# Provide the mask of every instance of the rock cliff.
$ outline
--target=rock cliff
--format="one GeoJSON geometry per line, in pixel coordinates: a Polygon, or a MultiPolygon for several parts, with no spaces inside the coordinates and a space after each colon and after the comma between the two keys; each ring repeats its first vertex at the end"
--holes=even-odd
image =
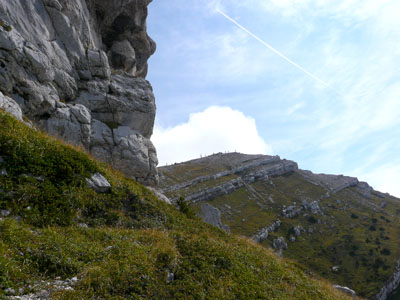
{"type": "MultiPolygon", "coordinates": [[[[392,275],[382,288],[378,294],[372,299],[374,300],[385,300],[394,292],[400,288],[400,258],[397,263],[397,267],[392,275]]],[[[392,299],[396,299],[398,298],[394,298],[392,299]]]]}
{"type": "Polygon", "coordinates": [[[85,149],[98,159],[108,162],[128,175],[146,184],[157,184],[158,180],[156,151],[150,140],[152,133],[156,108],[152,87],[145,79],[147,72],[147,60],[154,53],[156,46],[146,32],[147,7],[151,0],[12,0],[0,0],[0,107],[13,113],[20,119],[24,116],[37,126],[45,130],[52,135],[62,138],[85,149]]]}

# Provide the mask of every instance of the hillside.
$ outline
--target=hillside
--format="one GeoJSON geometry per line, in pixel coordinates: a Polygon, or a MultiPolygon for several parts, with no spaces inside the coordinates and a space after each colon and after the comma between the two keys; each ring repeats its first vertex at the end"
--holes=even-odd
{"type": "MultiPolygon", "coordinates": [[[[399,246],[400,232],[400,200],[389,195],[373,190],[368,184],[351,177],[320,174],[300,170],[295,162],[283,160],[276,156],[248,155],[237,153],[220,154],[159,168],[160,184],[165,194],[176,202],[181,196],[192,204],[198,214],[206,221],[232,233],[250,238],[267,248],[274,248],[281,255],[295,260],[307,270],[329,279],[333,282],[354,289],[359,295],[373,299],[389,299],[388,294],[395,290],[400,281],[400,250],[399,246]]],[[[397,295],[391,299],[399,299],[397,295]]]]}
{"type": "Polygon", "coordinates": [[[191,216],[190,211],[181,207],[186,214],[159,200],[143,186],[113,170],[105,164],[97,162],[82,152],[23,124],[0,110],[0,210],[0,297],[7,299],[219,299],[350,299],[332,288],[330,283],[313,278],[301,271],[295,262],[279,258],[273,252],[262,247],[249,240],[230,235],[191,216]]]}

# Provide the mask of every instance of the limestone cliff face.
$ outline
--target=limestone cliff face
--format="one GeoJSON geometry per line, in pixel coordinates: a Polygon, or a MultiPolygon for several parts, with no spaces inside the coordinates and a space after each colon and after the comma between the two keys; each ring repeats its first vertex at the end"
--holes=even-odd
{"type": "Polygon", "coordinates": [[[0,0],[0,106],[12,112],[22,113],[36,125],[53,135],[83,147],[89,151],[97,158],[110,163],[130,176],[144,183],[153,184],[158,183],[156,151],[150,140],[152,133],[156,108],[151,84],[144,79],[147,73],[147,60],[155,51],[155,44],[146,33],[147,6],[152,0],[0,0]]]}

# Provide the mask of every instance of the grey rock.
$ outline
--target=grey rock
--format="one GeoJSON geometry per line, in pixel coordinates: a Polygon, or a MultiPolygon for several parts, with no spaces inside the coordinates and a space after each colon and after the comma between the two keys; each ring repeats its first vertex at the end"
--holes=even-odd
{"type": "Polygon", "coordinates": [[[109,56],[112,63],[113,69],[120,69],[130,75],[134,76],[136,73],[136,56],[135,51],[131,44],[127,39],[122,41],[115,41],[112,46],[109,52],[109,56]]]}
{"type": "Polygon", "coordinates": [[[15,295],[16,294],[15,290],[11,288],[7,288],[6,290],[5,288],[5,293],[9,295],[15,295]]]}
{"type": "Polygon", "coordinates": [[[304,230],[302,226],[298,225],[299,226],[295,226],[293,229],[296,237],[300,236],[301,234],[304,230]]]}
{"type": "Polygon", "coordinates": [[[48,57],[39,50],[31,47],[24,47],[24,52],[26,56],[30,63],[32,72],[35,74],[39,81],[46,83],[50,82],[54,80],[55,74],[54,70],[48,57]]]}
{"type": "Polygon", "coordinates": [[[51,7],[56,9],[60,11],[61,11],[62,7],[62,5],[56,0],[45,0],[44,3],[45,6],[51,7]]]}
{"type": "Polygon", "coordinates": [[[158,164],[155,147],[153,145],[150,140],[135,132],[125,125],[113,130],[114,144],[111,155],[113,160],[113,166],[129,175],[136,175],[139,182],[147,183],[150,185],[157,185],[158,181],[157,171],[155,166],[158,164]]]}
{"type": "Polygon", "coordinates": [[[208,223],[226,231],[229,233],[230,232],[230,228],[226,225],[222,224],[221,218],[221,214],[219,209],[207,203],[202,203],[201,206],[201,216],[204,222],[208,223]]]}
{"type": "Polygon", "coordinates": [[[262,228],[254,235],[253,235],[252,239],[256,242],[260,243],[267,239],[269,235],[269,233],[276,231],[280,226],[281,225],[281,221],[278,219],[269,226],[262,228]]]}
{"type": "Polygon", "coordinates": [[[1,155],[0,157],[0,163],[4,163],[5,161],[3,157],[1,155]]]}
{"type": "Polygon", "coordinates": [[[301,212],[303,208],[302,207],[298,207],[294,205],[283,209],[282,212],[282,216],[286,217],[287,218],[293,218],[299,215],[301,212]]]}
{"type": "Polygon", "coordinates": [[[389,296],[392,293],[397,290],[400,286],[400,258],[397,262],[397,265],[393,273],[390,277],[385,283],[383,287],[381,289],[378,294],[373,297],[372,296],[372,300],[386,300],[389,296]]]}
{"type": "Polygon", "coordinates": [[[41,120],[40,124],[42,128],[52,135],[63,139],[76,145],[81,146],[86,148],[90,143],[91,127],[86,125],[90,118],[90,114],[87,108],[81,105],[69,106],[65,105],[65,106],[58,108],[54,111],[52,113],[48,119],[41,120]],[[86,123],[78,122],[80,120],[86,123]]]}
{"type": "Polygon", "coordinates": [[[284,238],[283,237],[279,237],[273,240],[273,247],[277,250],[279,251],[284,250],[288,248],[288,246],[284,238]]]}
{"type": "Polygon", "coordinates": [[[37,294],[37,297],[40,299],[49,299],[50,297],[50,292],[46,290],[43,290],[41,291],[37,294]]]}
{"type": "Polygon", "coordinates": [[[101,78],[106,79],[110,79],[111,74],[111,70],[109,64],[107,55],[101,50],[90,50],[90,48],[87,52],[87,56],[89,64],[89,68],[92,76],[101,78]]]}
{"type": "Polygon", "coordinates": [[[36,180],[40,182],[43,182],[45,179],[43,175],[37,176],[35,176],[31,174],[23,174],[20,176],[27,178],[31,178],[36,180]]]}
{"type": "Polygon", "coordinates": [[[90,112],[85,106],[77,104],[77,105],[72,106],[70,109],[72,113],[77,119],[79,123],[84,124],[91,124],[91,114],[90,112]]]}
{"type": "MultiPolygon", "coordinates": [[[[298,167],[296,163],[288,160],[282,160],[277,156],[253,155],[246,155],[238,153],[232,153],[227,155],[219,154],[214,155],[204,158],[191,161],[191,163],[212,163],[213,160],[217,160],[221,163],[226,163],[230,170],[224,171],[208,176],[201,176],[185,182],[177,184],[166,185],[161,188],[165,192],[171,192],[186,189],[193,185],[210,180],[214,180],[224,176],[237,175],[240,177],[228,181],[221,185],[201,190],[185,195],[185,199],[192,202],[197,202],[210,200],[218,196],[227,195],[244,186],[251,189],[248,184],[256,181],[265,180],[270,176],[286,174],[295,171],[298,167]]],[[[169,166],[161,168],[161,175],[163,169],[168,171],[169,166]]],[[[177,198],[172,200],[173,202],[177,201],[177,198]]]]}
{"type": "MultiPolygon", "coordinates": [[[[122,6],[120,1],[113,1],[101,0],[93,1],[93,0],[89,2],[89,6],[96,6],[97,13],[102,16],[101,20],[98,20],[98,24],[103,41],[107,48],[111,48],[115,41],[120,41],[127,40],[131,45],[133,47],[136,54],[136,66],[137,70],[135,76],[140,77],[145,77],[147,73],[147,60],[154,52],[156,48],[155,44],[146,32],[147,5],[152,1],[147,1],[125,0],[122,6]]],[[[112,68],[118,69],[119,65],[112,65],[112,68]]]]}
{"type": "Polygon", "coordinates": [[[3,167],[0,171],[0,176],[7,176],[8,174],[7,170],[4,168],[3,167]]]}
{"type": "Polygon", "coordinates": [[[168,284],[172,282],[175,278],[174,273],[168,271],[168,273],[167,271],[166,281],[168,284]]]}
{"type": "Polygon", "coordinates": [[[77,277],[72,277],[74,278],[69,279],[70,284],[71,283],[75,283],[79,281],[77,277]]]}
{"type": "Polygon", "coordinates": [[[292,236],[291,235],[289,239],[291,242],[295,242],[296,241],[296,237],[292,236]]]}
{"type": "Polygon", "coordinates": [[[102,193],[106,193],[110,191],[111,187],[111,185],[105,177],[99,173],[94,173],[91,178],[86,178],[87,186],[97,192],[102,193]]]}
{"type": "Polygon", "coordinates": [[[5,110],[7,112],[14,116],[17,119],[21,121],[23,121],[22,115],[22,111],[19,105],[11,98],[3,95],[4,94],[0,92],[0,108],[5,110]]]}
{"type": "Polygon", "coordinates": [[[334,288],[354,298],[356,297],[356,292],[353,290],[347,287],[345,287],[338,285],[333,285],[334,288]]]}
{"type": "Polygon", "coordinates": [[[171,200],[163,194],[160,190],[153,187],[148,186],[147,188],[153,192],[160,200],[168,204],[172,204],[171,200]]]}
{"type": "Polygon", "coordinates": [[[298,170],[297,172],[310,182],[316,185],[322,186],[332,193],[336,193],[346,188],[350,187],[357,186],[359,182],[357,178],[340,175],[316,174],[315,174],[310,171],[302,170],[298,170]]]}
{"type": "Polygon", "coordinates": [[[82,147],[91,152],[96,157],[112,163],[117,168],[124,166],[123,170],[127,175],[144,183],[156,184],[158,180],[156,151],[150,140],[153,128],[155,115],[155,101],[151,86],[144,78],[147,72],[147,59],[155,52],[155,44],[146,33],[147,6],[151,1],[126,0],[122,1],[90,0],[40,0],[34,1],[18,0],[12,1],[0,0],[0,13],[2,20],[12,27],[12,31],[0,30],[0,62],[5,67],[0,68],[0,107],[11,113],[21,121],[24,114],[34,123],[52,135],[82,147]],[[106,132],[97,126],[102,123],[113,128],[124,126],[129,127],[137,136],[124,136],[128,146],[115,142],[112,137],[113,131],[106,132]],[[94,143],[90,140],[94,136],[94,143]]]}
{"type": "Polygon", "coordinates": [[[309,208],[312,214],[317,214],[321,213],[321,210],[319,206],[318,201],[313,201],[309,206],[309,208]]]}
{"type": "Polygon", "coordinates": [[[332,269],[333,272],[338,272],[340,269],[340,267],[338,266],[333,266],[332,269]]]}
{"type": "Polygon", "coordinates": [[[302,206],[303,208],[308,210],[313,214],[322,214],[322,211],[320,207],[319,206],[318,201],[314,201],[310,203],[307,202],[307,200],[303,200],[302,202],[302,206]]]}
{"type": "Polygon", "coordinates": [[[356,187],[356,190],[363,196],[368,199],[370,199],[373,191],[372,187],[369,186],[368,183],[364,182],[359,182],[356,187]]]}

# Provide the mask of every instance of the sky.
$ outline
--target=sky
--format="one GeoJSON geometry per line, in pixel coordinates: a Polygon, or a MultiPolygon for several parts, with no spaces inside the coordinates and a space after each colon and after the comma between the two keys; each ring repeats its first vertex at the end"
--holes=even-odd
{"type": "Polygon", "coordinates": [[[400,17],[400,0],[154,0],[149,6],[148,33],[157,42],[157,52],[150,58],[148,79],[152,84],[156,96],[157,116],[152,140],[157,149],[160,165],[184,161],[219,152],[233,151],[274,155],[296,161],[301,169],[311,170],[315,173],[340,174],[357,177],[361,181],[366,181],[377,190],[400,197],[400,17]]]}

